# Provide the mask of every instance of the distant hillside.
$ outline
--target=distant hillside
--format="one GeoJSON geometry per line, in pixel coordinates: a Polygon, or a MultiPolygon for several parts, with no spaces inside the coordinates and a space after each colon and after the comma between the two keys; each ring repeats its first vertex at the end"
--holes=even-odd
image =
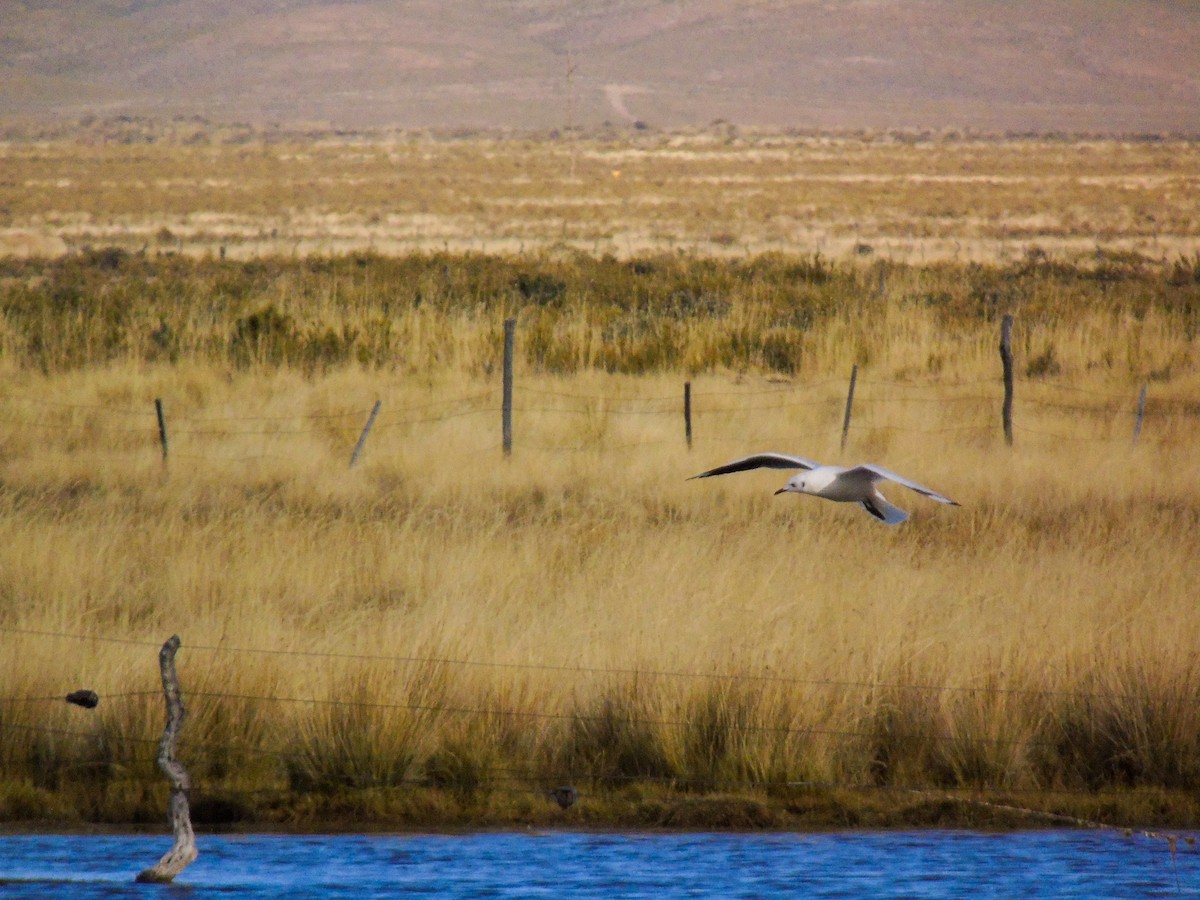
{"type": "Polygon", "coordinates": [[[5,0],[0,3],[0,117],[56,119],[95,115],[200,115],[219,121],[330,123],[345,127],[402,126],[542,128],[640,122],[652,127],[704,125],[718,118],[745,125],[810,128],[962,128],[1017,131],[1200,132],[1200,3],[1188,0],[637,0],[265,0],[5,0]]]}

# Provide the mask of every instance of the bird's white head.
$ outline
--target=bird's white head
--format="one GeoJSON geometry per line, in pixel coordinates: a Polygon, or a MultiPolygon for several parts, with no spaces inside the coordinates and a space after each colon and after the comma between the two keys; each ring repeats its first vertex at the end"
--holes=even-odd
{"type": "Polygon", "coordinates": [[[807,482],[807,473],[802,473],[792,477],[783,487],[774,492],[776,495],[788,492],[805,493],[809,492],[807,482]]]}

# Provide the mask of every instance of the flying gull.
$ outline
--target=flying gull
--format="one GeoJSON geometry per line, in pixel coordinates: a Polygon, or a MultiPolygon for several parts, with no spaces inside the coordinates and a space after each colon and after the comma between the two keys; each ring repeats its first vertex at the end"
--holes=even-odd
{"type": "Polygon", "coordinates": [[[926,487],[876,465],[863,464],[852,467],[824,465],[802,457],[770,452],[747,456],[691,477],[702,478],[739,472],[758,468],[803,469],[774,494],[790,492],[810,494],[833,501],[860,503],[867,512],[889,525],[895,525],[907,520],[909,514],[886,500],[876,487],[879,481],[889,481],[899,484],[940,503],[958,506],[957,502],[926,487]]]}

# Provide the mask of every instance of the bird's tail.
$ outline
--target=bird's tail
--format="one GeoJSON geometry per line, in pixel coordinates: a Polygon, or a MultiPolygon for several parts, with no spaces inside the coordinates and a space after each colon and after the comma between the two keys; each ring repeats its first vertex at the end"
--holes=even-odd
{"type": "Polygon", "coordinates": [[[867,512],[889,525],[898,525],[909,518],[909,514],[905,511],[887,501],[879,492],[875,491],[872,497],[866,500],[862,501],[862,505],[867,512]]]}

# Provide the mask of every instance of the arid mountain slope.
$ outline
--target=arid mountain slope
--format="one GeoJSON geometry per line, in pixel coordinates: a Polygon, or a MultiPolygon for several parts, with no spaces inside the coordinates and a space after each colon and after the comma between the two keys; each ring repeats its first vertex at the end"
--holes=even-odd
{"type": "Polygon", "coordinates": [[[345,127],[400,126],[546,128],[641,121],[654,128],[702,125],[719,118],[743,125],[812,128],[964,128],[1000,130],[1127,132],[1200,131],[1200,5],[1192,0],[812,0],[600,0],[585,4],[563,0],[409,0],[5,0],[0,6],[0,116],[67,119],[89,114],[200,115],[219,121],[326,122],[345,127]]]}

